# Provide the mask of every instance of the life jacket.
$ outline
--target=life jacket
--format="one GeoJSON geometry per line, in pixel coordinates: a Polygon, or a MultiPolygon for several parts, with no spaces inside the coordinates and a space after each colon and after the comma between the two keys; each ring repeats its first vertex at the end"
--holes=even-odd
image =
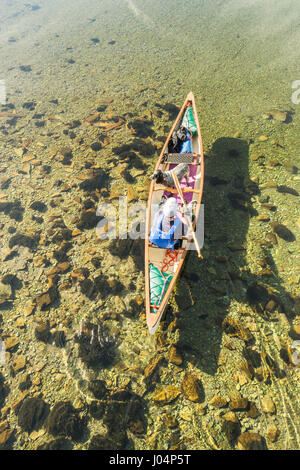
{"type": "Polygon", "coordinates": [[[162,231],[162,223],[164,216],[163,212],[159,215],[156,227],[152,228],[151,230],[149,239],[152,243],[161,248],[170,249],[174,250],[174,233],[181,223],[181,219],[176,215],[176,217],[173,225],[168,232],[162,231]]]}
{"type": "Polygon", "coordinates": [[[191,134],[188,131],[186,135],[187,136],[187,140],[183,141],[180,145],[180,149],[179,153],[193,153],[192,138],[191,134]]]}

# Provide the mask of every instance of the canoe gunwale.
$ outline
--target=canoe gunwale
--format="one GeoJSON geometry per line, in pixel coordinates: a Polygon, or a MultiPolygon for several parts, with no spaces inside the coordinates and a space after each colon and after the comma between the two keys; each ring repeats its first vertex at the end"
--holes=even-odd
{"type": "MultiPolygon", "coordinates": [[[[152,179],[150,186],[147,208],[145,243],[145,283],[146,305],[146,318],[150,334],[154,334],[159,325],[160,321],[168,302],[171,293],[174,287],[180,273],[189,247],[189,242],[184,250],[183,250],[181,258],[177,266],[176,270],[162,301],[161,305],[156,313],[151,313],[150,298],[149,259],[149,237],[151,213],[151,205],[156,183],[152,179]]],[[[168,135],[157,162],[154,171],[158,170],[160,165],[164,164],[162,160],[169,141],[174,131],[182,118],[187,105],[190,101],[193,107],[194,117],[197,129],[197,142],[199,147],[196,152],[200,157],[200,169],[199,174],[201,171],[200,188],[196,190],[197,198],[197,204],[195,216],[192,226],[195,229],[199,214],[203,191],[204,177],[204,157],[202,141],[198,116],[196,108],[194,96],[191,91],[187,96],[168,135]]],[[[168,163],[165,167],[167,168],[168,163]]]]}

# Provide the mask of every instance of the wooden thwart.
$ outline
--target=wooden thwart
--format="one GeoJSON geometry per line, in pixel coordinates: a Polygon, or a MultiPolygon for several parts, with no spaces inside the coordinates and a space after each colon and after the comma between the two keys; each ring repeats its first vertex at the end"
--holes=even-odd
{"type": "MultiPolygon", "coordinates": [[[[178,192],[176,189],[164,186],[154,187],[153,191],[157,191],[162,190],[169,192],[173,194],[178,194],[178,192]]],[[[199,190],[191,188],[181,188],[182,192],[190,192],[198,194],[201,194],[201,190],[199,190]]]]}

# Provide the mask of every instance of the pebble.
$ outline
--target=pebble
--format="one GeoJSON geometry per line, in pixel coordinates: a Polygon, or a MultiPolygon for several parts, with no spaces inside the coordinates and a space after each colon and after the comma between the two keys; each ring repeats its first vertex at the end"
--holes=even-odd
{"type": "Polygon", "coordinates": [[[230,410],[233,411],[246,410],[248,406],[248,399],[241,396],[242,395],[237,394],[237,395],[233,397],[230,401],[229,406],[230,410]]]}
{"type": "Polygon", "coordinates": [[[272,398],[268,395],[262,398],[262,409],[264,413],[271,414],[275,414],[276,412],[276,407],[272,399],[272,398]]]}
{"type": "Polygon", "coordinates": [[[286,122],[288,115],[288,113],[284,111],[281,111],[276,109],[272,109],[272,110],[265,111],[262,116],[266,119],[274,119],[280,122],[286,122]]]}
{"type": "Polygon", "coordinates": [[[238,437],[238,449],[241,450],[259,450],[263,449],[263,444],[262,437],[257,433],[248,431],[243,433],[238,437]]]}
{"type": "Polygon", "coordinates": [[[174,364],[178,366],[182,365],[183,361],[182,356],[179,351],[175,346],[171,346],[170,350],[169,351],[169,361],[174,364]]]}
{"type": "Polygon", "coordinates": [[[19,339],[14,336],[9,336],[5,341],[5,349],[8,351],[12,349],[17,345],[19,344],[19,339]]]}
{"type": "Polygon", "coordinates": [[[19,355],[15,360],[13,365],[13,369],[16,373],[17,372],[25,368],[26,364],[26,359],[24,355],[19,355]]]}
{"type": "Polygon", "coordinates": [[[6,444],[10,438],[13,432],[13,429],[6,428],[3,432],[0,433],[0,448],[6,444]]]}
{"type": "Polygon", "coordinates": [[[228,402],[229,401],[225,398],[221,396],[217,395],[215,395],[209,402],[209,404],[216,408],[222,408],[227,406],[228,402]]]}
{"type": "Polygon", "coordinates": [[[171,385],[167,385],[169,386],[166,386],[155,394],[153,398],[154,402],[160,405],[164,405],[173,402],[180,394],[180,390],[178,387],[171,385]]]}
{"type": "Polygon", "coordinates": [[[267,428],[266,435],[267,439],[272,443],[277,441],[279,435],[279,431],[275,424],[269,424],[267,428]]]}
{"type": "Polygon", "coordinates": [[[185,374],[183,379],[181,383],[181,387],[184,397],[191,401],[196,402],[201,401],[203,393],[202,386],[201,382],[200,381],[195,374],[188,371],[185,374]]]}

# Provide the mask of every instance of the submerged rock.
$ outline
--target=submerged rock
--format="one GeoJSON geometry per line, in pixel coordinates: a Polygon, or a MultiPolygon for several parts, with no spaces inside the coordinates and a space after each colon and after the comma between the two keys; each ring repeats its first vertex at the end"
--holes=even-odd
{"type": "Polygon", "coordinates": [[[66,401],[62,401],[57,403],[52,409],[47,419],[46,425],[48,432],[54,436],[59,436],[70,437],[75,440],[78,440],[82,435],[85,429],[85,422],[79,417],[78,413],[74,408],[70,402],[66,401]]]}
{"type": "Polygon", "coordinates": [[[37,447],[37,450],[68,450],[72,448],[72,446],[71,441],[62,437],[58,437],[58,438],[51,441],[45,443],[37,447]]]}
{"type": "Polygon", "coordinates": [[[295,237],[294,235],[286,226],[275,221],[275,222],[270,223],[270,225],[275,233],[281,238],[286,241],[288,242],[292,242],[295,241],[295,237]]]}
{"type": "Polygon", "coordinates": [[[127,436],[125,432],[121,431],[117,433],[111,433],[103,435],[99,434],[92,437],[90,441],[88,449],[91,450],[122,450],[125,448],[127,440],[127,436]]]}
{"type": "Polygon", "coordinates": [[[272,443],[277,441],[279,434],[280,434],[278,429],[276,425],[274,424],[269,424],[267,428],[266,435],[267,439],[272,443]]]}
{"type": "Polygon", "coordinates": [[[231,317],[227,317],[229,318],[225,318],[222,324],[222,327],[227,335],[239,337],[241,339],[246,342],[250,342],[254,339],[252,334],[249,329],[245,327],[237,320],[231,317]]]}
{"type": "Polygon", "coordinates": [[[277,191],[281,193],[294,195],[295,196],[299,196],[299,194],[296,190],[285,185],[278,185],[277,187],[277,191]]]}
{"type": "Polygon", "coordinates": [[[237,394],[230,400],[229,407],[231,411],[235,411],[246,410],[248,407],[248,399],[243,397],[239,394],[237,394]]]}
{"type": "Polygon", "coordinates": [[[272,399],[268,394],[267,396],[263,397],[262,400],[262,409],[264,413],[273,414],[277,413],[276,412],[276,407],[272,399]]]}
{"type": "Polygon", "coordinates": [[[26,247],[27,247],[32,251],[36,250],[39,240],[39,235],[33,236],[29,236],[24,234],[18,233],[11,237],[11,238],[9,242],[9,247],[10,249],[14,247],[15,246],[20,245],[26,247]]]}
{"type": "Polygon", "coordinates": [[[262,436],[257,433],[248,431],[243,433],[238,437],[238,449],[241,450],[262,450],[264,449],[263,440],[262,436]]]}
{"type": "Polygon", "coordinates": [[[49,308],[54,302],[58,299],[59,295],[57,288],[55,286],[51,286],[46,292],[38,296],[36,299],[37,306],[42,310],[49,308]]]}
{"type": "Polygon", "coordinates": [[[108,428],[111,434],[117,433],[126,429],[128,429],[134,434],[142,434],[146,433],[147,425],[144,413],[145,404],[143,398],[131,391],[126,389],[119,389],[112,393],[108,399],[104,417],[103,422],[108,428]]]}
{"type": "Polygon", "coordinates": [[[157,392],[155,394],[153,398],[154,402],[159,405],[164,405],[172,402],[181,394],[180,389],[175,386],[171,385],[168,385],[163,388],[157,392]]]}
{"type": "Polygon", "coordinates": [[[144,372],[145,380],[149,385],[155,382],[157,378],[161,364],[164,362],[164,356],[160,354],[158,354],[153,357],[150,360],[147,366],[145,367],[144,372]]]}
{"type": "Polygon", "coordinates": [[[181,387],[184,397],[191,401],[195,402],[199,402],[204,400],[204,392],[202,384],[195,374],[192,373],[187,371],[181,383],[181,387]]]}
{"type": "Polygon", "coordinates": [[[111,364],[114,358],[115,352],[116,340],[110,336],[107,329],[98,325],[88,324],[80,333],[75,335],[75,340],[79,345],[79,355],[83,362],[85,362],[90,367],[99,365],[103,366],[107,366],[111,364]]]}
{"type": "Polygon", "coordinates": [[[105,403],[94,400],[89,405],[89,412],[91,416],[95,419],[102,419],[105,413],[106,405],[105,403]]]}
{"type": "Polygon", "coordinates": [[[7,394],[7,387],[5,386],[4,379],[1,373],[0,374],[0,405],[2,405],[3,401],[4,401],[7,394]]]}
{"type": "Polygon", "coordinates": [[[288,112],[275,109],[270,109],[272,110],[265,111],[263,114],[264,118],[267,119],[274,119],[280,122],[286,122],[288,118],[288,112]]]}
{"type": "Polygon", "coordinates": [[[226,398],[218,395],[215,395],[209,402],[209,404],[216,408],[222,408],[227,406],[228,402],[226,398]]]}
{"type": "Polygon", "coordinates": [[[103,399],[108,392],[107,387],[106,389],[106,384],[104,380],[93,380],[89,382],[88,388],[93,394],[95,398],[99,400],[103,399]]]}
{"type": "Polygon", "coordinates": [[[222,430],[225,434],[227,438],[230,445],[233,446],[235,443],[241,431],[240,423],[239,422],[237,418],[234,414],[229,412],[224,415],[223,416],[222,430]]]}
{"type": "Polygon", "coordinates": [[[18,423],[21,428],[25,431],[30,432],[34,429],[39,429],[45,417],[46,403],[40,398],[35,397],[31,397],[24,400],[18,412],[18,423]]]}
{"type": "Polygon", "coordinates": [[[80,189],[81,189],[87,192],[93,191],[97,189],[100,190],[103,188],[107,188],[109,180],[109,176],[108,175],[104,170],[100,169],[97,169],[99,170],[95,171],[92,177],[83,181],[80,185],[80,189]]]}

